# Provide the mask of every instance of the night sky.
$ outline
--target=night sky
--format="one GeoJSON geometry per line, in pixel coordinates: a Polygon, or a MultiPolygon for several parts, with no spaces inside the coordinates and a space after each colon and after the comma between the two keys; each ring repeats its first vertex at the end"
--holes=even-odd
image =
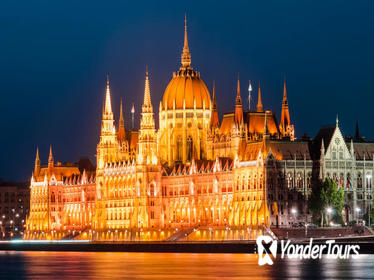
{"type": "MultiPolygon", "coordinates": [[[[374,139],[373,119],[374,97],[374,1],[268,1],[175,1],[167,3],[136,1],[3,1],[0,7],[0,90],[2,99],[0,103],[1,146],[0,175],[4,180],[28,180],[33,170],[36,146],[39,146],[42,164],[47,164],[49,145],[53,146],[55,161],[77,161],[80,156],[89,156],[94,161],[99,133],[102,103],[104,98],[106,74],[110,75],[113,108],[118,120],[120,98],[123,98],[126,129],[131,128],[130,109],[134,102],[138,115],[143,96],[145,67],[149,66],[152,102],[156,113],[165,88],[175,71],[180,68],[180,56],[183,44],[184,12],[188,16],[189,41],[193,67],[201,72],[202,78],[210,90],[215,79],[219,114],[233,109],[236,89],[236,78],[239,72],[244,108],[248,108],[247,96],[248,80],[252,80],[255,94],[252,106],[256,104],[258,84],[260,80],[264,107],[275,111],[279,121],[284,77],[286,73],[291,119],[299,138],[304,132],[314,137],[321,125],[334,123],[337,113],[344,135],[353,135],[356,120],[359,121],[361,133],[369,139],[374,139]]],[[[140,123],[136,116],[136,126],[140,123]]]]}

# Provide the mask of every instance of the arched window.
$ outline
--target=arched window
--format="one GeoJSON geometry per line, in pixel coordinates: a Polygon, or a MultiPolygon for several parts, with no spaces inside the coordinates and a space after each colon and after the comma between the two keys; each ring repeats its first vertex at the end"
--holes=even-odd
{"type": "Polygon", "coordinates": [[[297,187],[301,189],[302,187],[303,189],[303,180],[300,173],[299,173],[297,177],[297,187]]]}
{"type": "Polygon", "coordinates": [[[193,142],[191,137],[190,135],[187,139],[187,160],[191,160],[192,159],[193,149],[193,142]]]}
{"type": "Polygon", "coordinates": [[[340,173],[339,178],[339,185],[338,183],[339,187],[344,187],[344,174],[342,173],[340,173]]]}
{"type": "Polygon", "coordinates": [[[372,177],[371,173],[367,173],[366,176],[366,188],[371,188],[372,177]]]}
{"type": "Polygon", "coordinates": [[[361,173],[358,173],[357,182],[357,186],[358,188],[362,188],[362,177],[361,173]]]}
{"type": "Polygon", "coordinates": [[[153,182],[150,186],[150,196],[154,196],[155,195],[154,190],[154,185],[153,182]]]}
{"type": "Polygon", "coordinates": [[[308,173],[307,182],[307,187],[310,188],[311,188],[312,178],[312,174],[310,173],[308,173]]]}
{"type": "Polygon", "coordinates": [[[183,145],[182,142],[182,137],[179,135],[177,139],[177,160],[182,160],[183,155],[182,150],[183,145]]]}
{"type": "Polygon", "coordinates": [[[293,188],[293,178],[291,173],[288,173],[287,178],[287,185],[289,189],[293,188]]]}
{"type": "Polygon", "coordinates": [[[347,182],[346,186],[347,188],[351,188],[351,177],[350,173],[347,173],[347,182]]]}

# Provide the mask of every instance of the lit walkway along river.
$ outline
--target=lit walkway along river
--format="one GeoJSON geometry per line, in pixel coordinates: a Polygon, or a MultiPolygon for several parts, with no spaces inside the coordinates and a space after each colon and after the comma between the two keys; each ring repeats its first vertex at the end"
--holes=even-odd
{"type": "Polygon", "coordinates": [[[261,267],[257,266],[257,255],[251,254],[217,254],[163,253],[117,253],[65,252],[0,252],[0,279],[120,279],[132,278],[141,279],[213,279],[217,278],[226,279],[290,279],[306,278],[313,279],[374,279],[374,255],[363,255],[355,260],[338,260],[328,259],[303,261],[297,260],[285,260],[277,259],[274,265],[261,267]]]}

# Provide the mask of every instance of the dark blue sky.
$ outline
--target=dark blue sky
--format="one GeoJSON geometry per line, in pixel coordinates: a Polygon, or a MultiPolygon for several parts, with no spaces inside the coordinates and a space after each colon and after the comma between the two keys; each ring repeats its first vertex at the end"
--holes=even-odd
{"type": "Polygon", "coordinates": [[[133,101],[138,113],[143,96],[145,64],[149,65],[152,101],[157,113],[164,90],[174,71],[179,68],[183,39],[184,13],[188,14],[189,41],[193,65],[210,89],[215,78],[218,106],[221,112],[233,109],[237,74],[241,73],[242,97],[246,100],[248,80],[252,80],[256,91],[260,79],[264,107],[276,111],[279,120],[281,105],[283,76],[286,72],[291,118],[299,137],[305,132],[314,137],[321,124],[334,123],[338,113],[344,134],[353,134],[356,120],[360,123],[361,133],[374,140],[373,122],[374,92],[374,1],[263,1],[174,1],[169,3],[137,1],[3,1],[0,7],[0,90],[1,94],[0,111],[1,138],[0,177],[9,180],[28,180],[33,169],[36,145],[39,145],[42,163],[47,162],[49,145],[53,145],[55,161],[76,161],[79,155],[94,158],[100,127],[101,108],[105,89],[105,74],[110,73],[114,111],[118,114],[120,97],[124,99],[126,124],[130,128],[130,109],[133,101]]]}

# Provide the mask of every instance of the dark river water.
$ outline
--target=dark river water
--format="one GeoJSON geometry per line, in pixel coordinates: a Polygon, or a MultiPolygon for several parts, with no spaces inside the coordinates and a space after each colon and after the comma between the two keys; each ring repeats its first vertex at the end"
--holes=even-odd
{"type": "Polygon", "coordinates": [[[374,255],[362,255],[356,260],[340,260],[330,259],[314,260],[276,259],[274,265],[258,267],[256,254],[209,254],[187,253],[102,253],[80,252],[0,252],[0,279],[140,279],[250,279],[374,279],[374,255]]]}

